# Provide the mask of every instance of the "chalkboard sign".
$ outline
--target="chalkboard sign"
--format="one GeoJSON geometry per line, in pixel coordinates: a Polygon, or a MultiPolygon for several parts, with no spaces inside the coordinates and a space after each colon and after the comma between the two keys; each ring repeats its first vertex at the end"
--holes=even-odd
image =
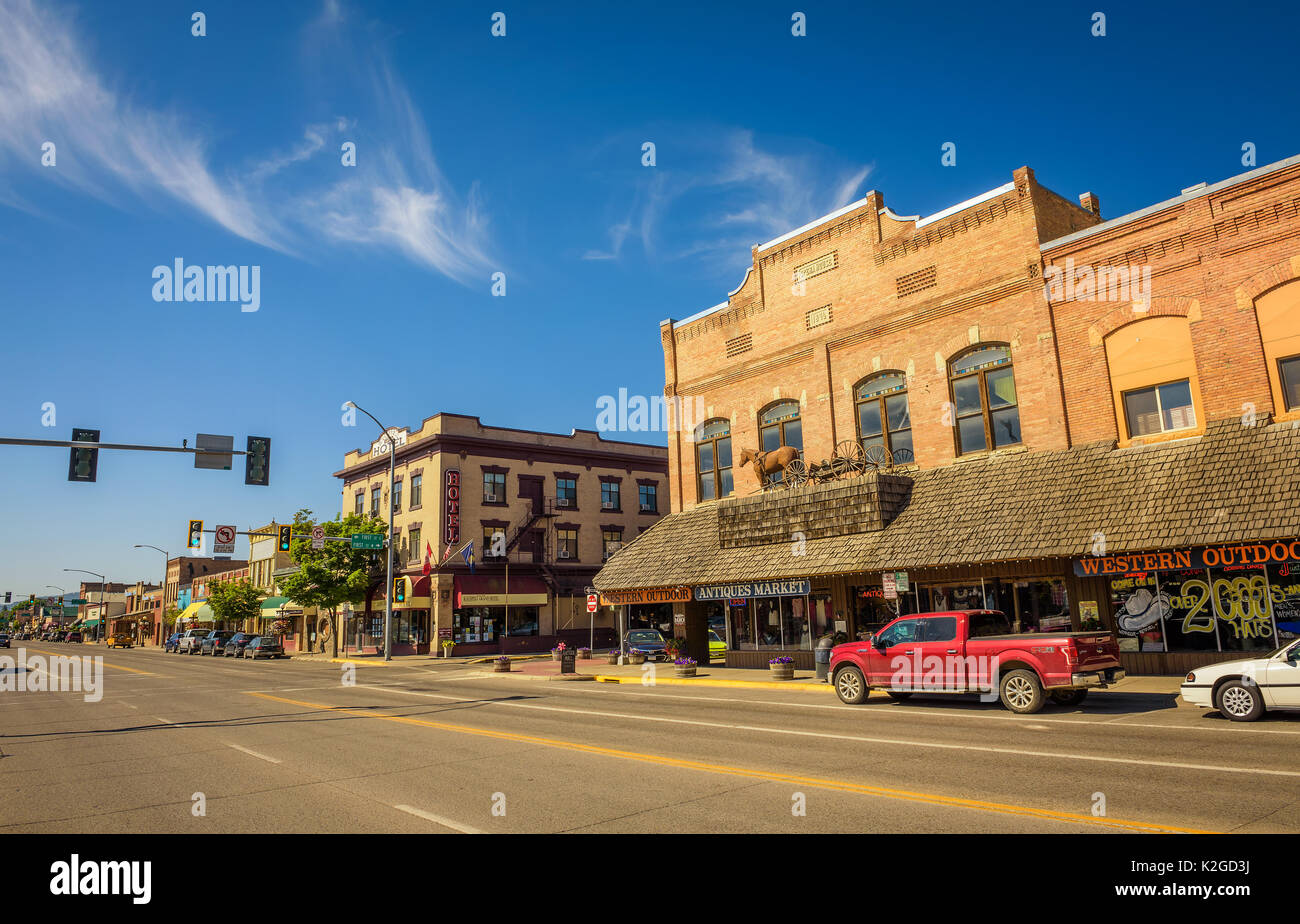
{"type": "Polygon", "coordinates": [[[576,649],[572,648],[566,648],[561,653],[561,674],[572,674],[576,672],[576,649]]]}

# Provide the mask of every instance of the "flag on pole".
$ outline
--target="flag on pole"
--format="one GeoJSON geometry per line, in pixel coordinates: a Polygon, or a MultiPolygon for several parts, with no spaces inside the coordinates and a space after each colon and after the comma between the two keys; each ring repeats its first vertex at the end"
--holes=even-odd
{"type": "Polygon", "coordinates": [[[475,571],[474,560],[473,539],[462,549],[461,554],[469,568],[472,575],[475,571]]]}
{"type": "Polygon", "coordinates": [[[449,542],[446,548],[443,559],[444,563],[451,555],[453,550],[451,542],[449,542]]]}
{"type": "Polygon", "coordinates": [[[432,569],[431,561],[432,551],[430,543],[426,540],[426,549],[423,564],[422,574],[426,576],[430,574],[432,569]]]}

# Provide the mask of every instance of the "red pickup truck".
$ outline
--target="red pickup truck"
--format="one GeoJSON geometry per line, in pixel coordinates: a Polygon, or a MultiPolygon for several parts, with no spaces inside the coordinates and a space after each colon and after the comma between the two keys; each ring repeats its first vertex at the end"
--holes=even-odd
{"type": "Polygon", "coordinates": [[[987,700],[998,698],[1009,711],[1025,714],[1039,712],[1048,697],[1062,706],[1080,704],[1090,687],[1104,687],[1123,678],[1118,645],[1107,632],[1014,633],[1008,616],[992,609],[916,614],[897,618],[867,640],[837,645],[831,652],[830,675],[840,700],[851,705],[865,701],[871,688],[882,689],[897,701],[906,699],[916,692],[979,693],[987,700]]]}

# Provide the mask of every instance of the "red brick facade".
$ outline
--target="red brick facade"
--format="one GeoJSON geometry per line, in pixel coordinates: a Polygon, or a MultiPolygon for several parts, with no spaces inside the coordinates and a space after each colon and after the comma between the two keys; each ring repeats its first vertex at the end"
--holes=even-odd
{"type": "MultiPolygon", "coordinates": [[[[831,457],[838,442],[858,439],[854,387],[876,371],[897,370],[907,375],[915,464],[928,468],[959,460],[952,420],[948,364],[976,343],[1010,346],[1022,442],[997,452],[1056,449],[1098,440],[1126,440],[1108,368],[1107,337],[1135,322],[1169,316],[1188,319],[1196,373],[1198,425],[1255,410],[1260,416],[1275,411],[1253,300],[1300,275],[1300,162],[1299,158],[1260,169],[1103,224],[1095,197],[1085,192],[1079,207],[1037,184],[1029,167],[1017,169],[1010,184],[926,219],[899,217],[873,192],[850,208],[753,250],[753,265],[727,302],[684,322],[662,323],[667,395],[703,399],[708,418],[730,419],[734,464],[743,448],[758,448],[758,415],[777,398],[800,403],[804,460],[812,463],[831,457]],[[1048,297],[1043,277],[1068,259],[1078,266],[1150,266],[1151,292],[1141,303],[1048,297]]],[[[674,434],[669,441],[671,493],[674,512],[699,502],[691,434],[674,434]]],[[[759,489],[753,473],[734,466],[735,493],[743,495],[759,489]]]]}

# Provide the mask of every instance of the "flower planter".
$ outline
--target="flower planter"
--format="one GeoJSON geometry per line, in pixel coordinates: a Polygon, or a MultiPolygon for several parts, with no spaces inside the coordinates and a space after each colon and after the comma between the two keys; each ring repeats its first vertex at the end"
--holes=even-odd
{"type": "Polygon", "coordinates": [[[793,663],[784,663],[780,664],[769,664],[771,676],[773,680],[793,680],[793,676],[794,670],[793,663]]]}
{"type": "Polygon", "coordinates": [[[494,672],[510,672],[512,667],[510,662],[498,662],[494,662],[494,672]]]}
{"type": "Polygon", "coordinates": [[[675,667],[675,676],[681,678],[692,677],[696,677],[697,667],[693,666],[689,667],[675,667]]]}
{"type": "Polygon", "coordinates": [[[646,660],[646,654],[637,652],[630,654],[629,659],[630,663],[635,665],[638,664],[643,664],[646,660]]]}
{"type": "Polygon", "coordinates": [[[577,654],[578,659],[583,660],[590,660],[592,656],[591,650],[586,648],[579,648],[577,654]]]}
{"type": "Polygon", "coordinates": [[[618,662],[619,654],[615,651],[610,651],[607,656],[607,664],[612,665],[616,665],[618,662]]]}
{"type": "Polygon", "coordinates": [[[553,650],[552,655],[553,661],[557,661],[557,662],[562,660],[562,652],[558,650],[553,650]]]}

